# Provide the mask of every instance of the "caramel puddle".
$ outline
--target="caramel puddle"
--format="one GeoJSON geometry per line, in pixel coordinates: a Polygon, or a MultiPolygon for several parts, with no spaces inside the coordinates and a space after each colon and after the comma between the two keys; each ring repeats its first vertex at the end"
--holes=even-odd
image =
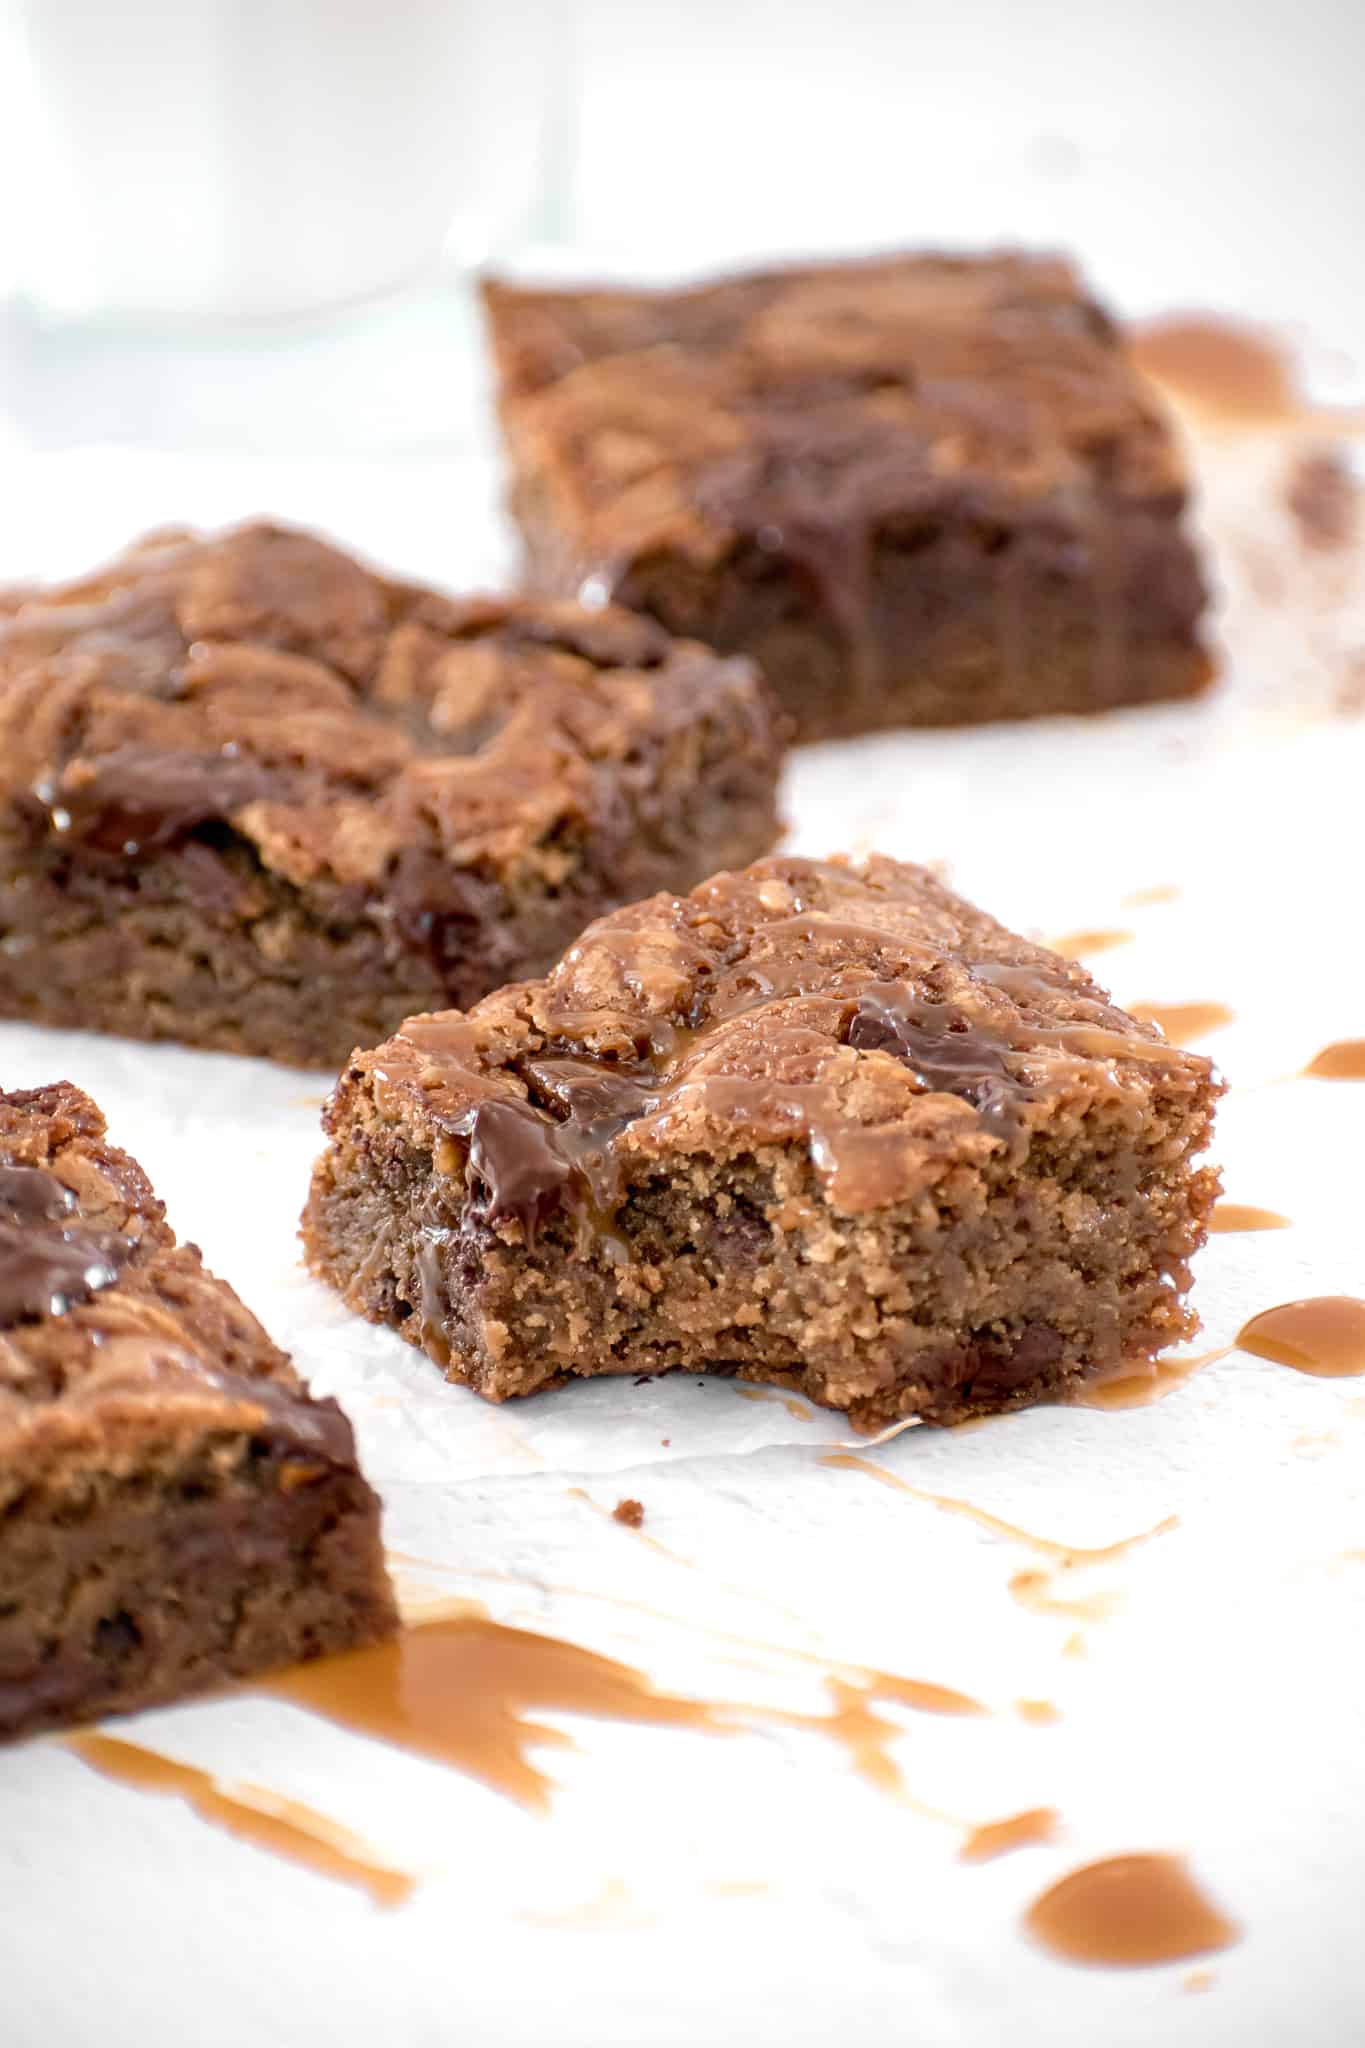
{"type": "Polygon", "coordinates": [[[299,1665],[252,1687],[356,1732],[458,1769],[536,1811],[547,1809],[553,1784],[529,1759],[532,1748],[572,1745],[565,1732],[527,1717],[540,1709],[714,1733],[730,1732],[705,1703],[657,1692],[642,1673],[565,1641],[504,1626],[474,1612],[427,1620],[404,1630],[395,1640],[299,1665]]]}
{"type": "Polygon", "coordinates": [[[99,1774],[140,1792],[183,1799],[200,1818],[239,1840],[303,1866],[320,1875],[364,1889],[379,1906],[391,1907],[402,1903],[413,1891],[415,1879],[378,1863],[364,1843],[311,1808],[249,1784],[230,1791],[204,1771],[125,1740],[89,1731],[65,1737],[65,1746],[99,1774]]]}
{"type": "Polygon", "coordinates": [[[351,1730],[459,1769],[536,1811],[546,1811],[554,1786],[528,1755],[537,1745],[569,1745],[569,1736],[528,1716],[545,1710],[726,1736],[770,1728],[800,1728],[834,1741],[864,1778],[885,1789],[900,1781],[887,1747],[904,1729],[872,1712],[873,1702],[894,1703],[922,1712],[961,1715],[984,1714],[981,1703],[952,1688],[868,1668],[821,1669],[833,1703],[829,1714],[800,1714],[738,1701],[704,1701],[663,1694],[635,1669],[556,1638],[508,1627],[473,1611],[435,1617],[407,1629],[396,1641],[298,1666],[257,1687],[351,1730]]]}
{"type": "Polygon", "coordinates": [[[1131,1014],[1140,1020],[1152,1022],[1158,1025],[1169,1043],[1184,1048],[1193,1040],[1201,1038],[1234,1022],[1235,1014],[1230,1007],[1219,1002],[1201,1001],[1172,1004],[1134,1003],[1128,1006],[1131,1014]]]}
{"type": "Polygon", "coordinates": [[[1333,1080],[1355,1081],[1365,1080],[1365,1039],[1351,1039],[1333,1042],[1322,1048],[1302,1070],[1303,1076],[1333,1080]]]}
{"type": "Polygon", "coordinates": [[[1065,1564],[1089,1563],[1109,1560],[1176,1527],[1179,1518],[1171,1515],[1151,1528],[1104,1546],[1090,1547],[1070,1545],[1034,1534],[964,1500],[919,1489],[870,1460],[848,1453],[829,1453],[822,1456],[819,1463],[834,1468],[855,1470],[942,1511],[968,1518],[992,1533],[1002,1535],[1065,1564]]]}
{"type": "Polygon", "coordinates": [[[968,1862],[985,1861],[1018,1848],[1049,1842],[1055,1838],[1061,1818],[1055,1809],[1043,1807],[1023,1811],[997,1821],[978,1825],[969,1831],[959,1851],[960,1860],[968,1862]]]}
{"type": "Polygon", "coordinates": [[[1215,1907],[1191,1878],[1182,1860],[1163,1854],[1129,1854],[1078,1867],[1043,1893],[1027,1911],[1024,1924],[1033,1939],[1057,1956],[1072,1962],[1129,1966],[1154,1964],[1201,1955],[1229,1946],[1239,1938],[1240,1930],[1215,1907]]]}
{"type": "Polygon", "coordinates": [[[1208,1225],[1210,1233],[1245,1233],[1279,1229],[1290,1227],[1290,1219],[1274,1211],[1250,1205],[1221,1201],[1215,1207],[1208,1225]]]}
{"type": "Polygon", "coordinates": [[[1298,1300],[1268,1309],[1251,1318],[1237,1335],[1237,1348],[1308,1375],[1324,1377],[1347,1377],[1365,1374],[1365,1301],[1346,1296],[1326,1296],[1298,1300]]]}
{"type": "Polygon", "coordinates": [[[1226,1346],[1203,1353],[1152,1361],[1149,1368],[1135,1373],[1084,1383],[1070,1396],[1074,1405],[1107,1411],[1117,1411],[1151,1404],[1174,1391],[1202,1367],[1226,1357],[1233,1347],[1226,1346]]]}

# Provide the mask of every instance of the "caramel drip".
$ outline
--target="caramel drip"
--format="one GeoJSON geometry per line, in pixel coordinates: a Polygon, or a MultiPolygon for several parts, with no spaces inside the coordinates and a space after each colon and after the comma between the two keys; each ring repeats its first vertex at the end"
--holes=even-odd
{"type": "Polygon", "coordinates": [[[1257,426],[1290,423],[1305,411],[1291,367],[1278,341],[1266,331],[1211,315],[1171,316],[1145,324],[1130,337],[1130,353],[1140,369],[1201,410],[1230,424],[1257,426]]]}
{"type": "Polygon", "coordinates": [[[854,1454],[837,1452],[823,1455],[819,1462],[829,1467],[859,1471],[911,1497],[949,1513],[968,1518],[989,1531],[1022,1544],[1065,1565],[1091,1563],[1111,1560],[1177,1526],[1178,1517],[1169,1516],[1151,1528],[1102,1547],[1084,1547],[1065,1544],[1033,1533],[1000,1518],[970,1502],[916,1488],[878,1464],[854,1454]]]}
{"type": "Polygon", "coordinates": [[[1107,1411],[1117,1411],[1148,1405],[1164,1398],[1186,1382],[1198,1370],[1227,1356],[1233,1347],[1226,1346],[1203,1353],[1151,1361],[1145,1369],[1084,1383],[1071,1395],[1075,1405],[1107,1411]]]}
{"type": "Polygon", "coordinates": [[[1079,958],[1115,949],[1132,942],[1136,935],[1130,930],[1100,928],[1073,932],[1047,941],[1050,949],[1068,958],[1079,958]]]}
{"type": "Polygon", "coordinates": [[[1324,1079],[1352,1081],[1365,1080],[1365,1039],[1350,1039],[1332,1042],[1318,1052],[1302,1071],[1305,1076],[1324,1079]]]}
{"type": "Polygon", "coordinates": [[[737,1384],[733,1390],[739,1397],[751,1401],[781,1404],[793,1419],[807,1421],[814,1420],[814,1411],[798,1400],[781,1396],[763,1389],[737,1384]]]}
{"type": "Polygon", "coordinates": [[[996,1821],[977,1825],[970,1830],[959,1851],[960,1859],[967,1862],[986,1861],[1019,1848],[1045,1843],[1055,1839],[1060,1819],[1055,1809],[1043,1807],[1023,1811],[996,1821]]]}
{"type": "Polygon", "coordinates": [[[1108,1859],[1075,1869],[1042,1894],[1027,1911],[1024,1925],[1035,1941],[1059,1958],[1078,1963],[1131,1966],[1173,1961],[1226,1948],[1239,1938],[1240,1932],[1199,1889],[1180,1859],[1164,1854],[1131,1854],[1108,1859]]]}
{"type": "Polygon", "coordinates": [[[363,1842],[307,1806],[248,1784],[229,1790],[203,1770],[173,1760],[137,1744],[98,1733],[79,1733],[66,1737],[66,1746],[94,1771],[134,1790],[183,1799],[199,1817],[240,1841],[300,1865],[320,1875],[364,1889],[379,1906],[397,1906],[409,1896],[416,1880],[377,1861],[363,1842]]]}
{"type": "Polygon", "coordinates": [[[1226,1004],[1210,1001],[1170,1004],[1134,1003],[1129,1006],[1131,1014],[1139,1019],[1157,1024],[1170,1044],[1184,1047],[1192,1040],[1198,1039],[1233,1022],[1236,1014],[1226,1004]]]}
{"type": "Polygon", "coordinates": [[[1246,1233],[1288,1228],[1291,1220],[1275,1211],[1248,1205],[1224,1201],[1216,1206],[1208,1224],[1210,1232],[1216,1234],[1246,1233]]]}
{"type": "Polygon", "coordinates": [[[1289,1302],[1259,1313],[1244,1325],[1236,1338],[1236,1348],[1309,1375],[1333,1378],[1365,1374],[1365,1301],[1349,1296],[1324,1296],[1289,1302]]]}

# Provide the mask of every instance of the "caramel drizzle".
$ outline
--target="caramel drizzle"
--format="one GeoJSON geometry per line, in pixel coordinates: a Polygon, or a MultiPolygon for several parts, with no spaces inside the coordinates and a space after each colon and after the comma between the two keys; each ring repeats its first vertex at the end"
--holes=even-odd
{"type": "Polygon", "coordinates": [[[855,1454],[835,1452],[822,1455],[819,1463],[833,1468],[859,1471],[885,1485],[947,1513],[968,1518],[991,1533],[1019,1543],[1068,1567],[1112,1560],[1178,1526],[1178,1516],[1168,1516],[1151,1528],[1104,1546],[1088,1547],[1065,1544],[1029,1531],[967,1501],[917,1488],[881,1466],[855,1454]]]}
{"type": "Polygon", "coordinates": [[[735,1384],[734,1391],[739,1398],[755,1402],[775,1404],[783,1406],[790,1417],[799,1421],[810,1421],[814,1419],[814,1411],[797,1399],[785,1397],[761,1388],[735,1384]]]}
{"type": "Polygon", "coordinates": [[[416,1879],[381,1863],[364,1842],[308,1806],[250,1784],[227,1787],[206,1772],[120,1738],[83,1731],[65,1738],[65,1746],[90,1768],[120,1784],[143,1793],[181,1799],[202,1819],[235,1839],[295,1863],[319,1875],[365,1890],[377,1905],[393,1908],[411,1894],[416,1879]]]}

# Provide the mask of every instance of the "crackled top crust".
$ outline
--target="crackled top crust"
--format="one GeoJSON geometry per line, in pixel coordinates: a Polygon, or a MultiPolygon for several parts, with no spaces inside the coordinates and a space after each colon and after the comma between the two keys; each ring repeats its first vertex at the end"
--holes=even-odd
{"type": "Polygon", "coordinates": [[[527,872],[553,888],[571,860],[562,842],[613,813],[613,784],[652,739],[722,703],[769,729],[768,706],[749,663],[720,659],[628,613],[498,598],[453,599],[386,579],[310,535],[258,523],[209,538],[176,531],[152,535],[94,577],[0,606],[0,837],[39,838],[86,860],[154,852],[220,820],[251,845],[262,864],[293,883],[405,891],[419,900],[434,871],[477,864],[509,880],[527,872]]]}
{"type": "Polygon", "coordinates": [[[490,1220],[517,1223],[529,1237],[552,1209],[566,1204],[597,1218],[610,1213],[628,1179],[671,1157],[743,1155],[768,1146],[805,1149],[830,1205],[854,1213],[912,1200],[956,1164],[1019,1163],[1036,1131],[1064,1144],[1091,1106],[1102,1101],[1135,1123],[1158,1092],[1190,1099],[1210,1086],[1211,1066],[1113,1006],[1083,968],[1010,933],[920,868],[877,856],[862,866],[779,857],[715,878],[681,898],[662,895],[599,919],[544,980],[503,989],[469,1010],[410,1019],[396,1038],[352,1063],[330,1117],[335,1130],[353,1089],[369,1087],[380,1116],[410,1125],[417,1143],[436,1126],[439,1170],[467,1170],[490,1220]]]}
{"type": "Polygon", "coordinates": [[[301,1451],[348,1464],[354,1459],[350,1427],[335,1404],[310,1400],[290,1363],[226,1284],[205,1271],[196,1248],[178,1245],[143,1171],[128,1155],[107,1142],[104,1117],[89,1097],[67,1082],[0,1095],[0,1508],[57,1468],[94,1464],[117,1476],[214,1428],[227,1434],[285,1432],[301,1451]]]}
{"type": "Polygon", "coordinates": [[[528,290],[495,281],[485,286],[507,432],[546,501],[537,515],[567,530],[603,568],[664,548],[709,566],[741,536],[810,523],[909,521],[954,509],[990,519],[1024,503],[1053,503],[1064,516],[1097,491],[1118,499],[1182,502],[1184,470],[1153,396],[1125,357],[1114,326],[1064,260],[1010,253],[975,258],[905,255],[748,275],[678,292],[528,290]]]}

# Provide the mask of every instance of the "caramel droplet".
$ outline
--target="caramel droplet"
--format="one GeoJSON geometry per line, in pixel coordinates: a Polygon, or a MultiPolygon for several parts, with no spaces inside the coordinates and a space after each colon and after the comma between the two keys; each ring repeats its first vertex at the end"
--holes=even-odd
{"type": "Polygon", "coordinates": [[[1290,1219],[1271,1210],[1233,1202],[1220,1202],[1213,1211],[1208,1227],[1212,1234],[1244,1233],[1289,1228],[1290,1219]]]}
{"type": "Polygon", "coordinates": [[[1173,884],[1159,884],[1133,891],[1122,898],[1121,903],[1123,908],[1137,908],[1168,904],[1179,899],[1181,892],[1178,886],[1173,884]]]}
{"type": "Polygon", "coordinates": [[[1325,1296],[1285,1303],[1252,1317],[1239,1333],[1235,1343],[1242,1350],[1309,1375],[1324,1377],[1347,1377],[1365,1374],[1365,1301],[1353,1297],[1325,1296]]]}
{"type": "Polygon", "coordinates": [[[1032,1938],[1057,1956],[1072,1962],[1132,1966],[1173,1961],[1225,1948],[1239,1938],[1240,1930],[1219,1911],[1198,1887],[1179,1858],[1160,1854],[1131,1854],[1096,1862],[1069,1873],[1038,1898],[1025,1915],[1025,1925],[1032,1938]]]}
{"type": "Polygon", "coordinates": [[[1349,1039],[1331,1043],[1318,1052],[1303,1070],[1304,1076],[1334,1080],[1365,1080],[1365,1040],[1349,1039]]]}
{"type": "Polygon", "coordinates": [[[1161,1029],[1169,1043],[1182,1047],[1234,1022],[1235,1013],[1226,1004],[1210,1001],[1170,1004],[1136,1003],[1129,1005],[1130,1013],[1141,1020],[1156,1023],[1161,1029]]]}
{"type": "Polygon", "coordinates": [[[310,1808],[251,1785],[228,1790],[206,1772],[127,1741],[97,1733],[80,1733],[67,1737],[67,1746],[89,1767],[132,1790],[183,1799],[199,1817],[241,1841],[301,1865],[318,1874],[365,1889],[378,1905],[393,1906],[402,1902],[414,1889],[414,1879],[375,1861],[364,1843],[310,1808]]]}

